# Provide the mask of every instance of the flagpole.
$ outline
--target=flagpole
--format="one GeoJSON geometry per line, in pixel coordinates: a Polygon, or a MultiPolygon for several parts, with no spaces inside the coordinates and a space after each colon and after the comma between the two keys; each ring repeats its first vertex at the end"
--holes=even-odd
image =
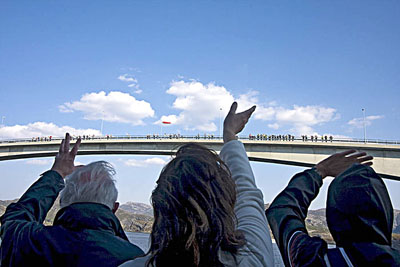
{"type": "Polygon", "coordinates": [[[163,134],[162,131],[163,133],[163,124],[171,124],[171,122],[169,121],[161,121],[161,134],[160,139],[163,134]]]}

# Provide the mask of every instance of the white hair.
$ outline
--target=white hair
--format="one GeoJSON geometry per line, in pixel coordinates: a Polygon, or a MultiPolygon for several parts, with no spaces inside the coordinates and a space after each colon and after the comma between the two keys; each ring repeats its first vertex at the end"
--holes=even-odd
{"type": "Polygon", "coordinates": [[[65,178],[65,188],[60,193],[60,204],[61,208],[77,202],[92,202],[104,204],[112,210],[117,199],[118,193],[115,184],[115,180],[113,177],[116,173],[112,165],[105,161],[96,161],[98,162],[93,162],[83,167],[77,169],[65,178]]]}

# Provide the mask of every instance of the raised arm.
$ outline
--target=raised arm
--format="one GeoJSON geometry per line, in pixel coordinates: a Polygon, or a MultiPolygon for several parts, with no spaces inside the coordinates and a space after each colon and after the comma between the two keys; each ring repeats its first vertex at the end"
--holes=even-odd
{"type": "Polygon", "coordinates": [[[300,266],[308,263],[323,264],[324,258],[327,248],[326,242],[317,237],[311,238],[308,234],[305,225],[305,219],[307,215],[308,209],[311,203],[319,193],[319,189],[322,185],[322,180],[328,176],[337,176],[355,163],[362,163],[366,165],[372,165],[372,157],[363,152],[357,154],[355,150],[350,150],[334,154],[319,163],[313,168],[297,174],[291,179],[287,187],[274,199],[266,213],[272,231],[280,250],[286,266],[300,266]]]}
{"type": "Polygon", "coordinates": [[[11,257],[12,249],[23,249],[27,250],[32,249],[35,243],[31,242],[33,235],[43,227],[42,224],[49,210],[52,206],[59,193],[64,188],[64,183],[63,178],[75,169],[73,162],[81,140],[77,141],[73,149],[69,151],[70,136],[67,133],[65,138],[62,142],[53,166],[51,170],[45,172],[23,195],[17,203],[13,203],[8,206],[4,214],[1,218],[1,236],[2,242],[0,255],[2,259],[11,257]],[[23,242],[24,245],[20,245],[19,242],[23,242]]]}
{"type": "Polygon", "coordinates": [[[2,217],[1,220],[2,225],[11,220],[35,221],[41,223],[42,223],[45,218],[48,211],[51,207],[57,197],[58,193],[64,186],[63,178],[72,172],[75,168],[74,161],[80,142],[80,140],[77,141],[71,152],[69,151],[70,141],[70,137],[67,132],[65,139],[62,140],[58,153],[55,158],[54,164],[50,170],[42,174],[41,178],[32,185],[22,196],[17,203],[10,204],[5,213],[2,217]]]}
{"type": "Polygon", "coordinates": [[[223,137],[225,142],[220,155],[229,168],[237,186],[237,200],[235,206],[235,211],[238,221],[238,229],[244,233],[247,242],[244,248],[242,248],[237,256],[237,260],[240,266],[273,266],[274,262],[271,238],[270,237],[268,224],[264,212],[264,204],[262,192],[257,188],[255,180],[246,152],[242,143],[236,140],[236,135],[243,129],[251,115],[255,111],[255,106],[241,113],[236,113],[237,103],[234,102],[224,122],[224,131],[223,137]]]}

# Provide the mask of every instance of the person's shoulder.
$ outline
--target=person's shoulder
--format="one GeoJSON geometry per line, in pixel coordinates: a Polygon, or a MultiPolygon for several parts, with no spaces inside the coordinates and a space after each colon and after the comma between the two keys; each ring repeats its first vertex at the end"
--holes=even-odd
{"type": "Polygon", "coordinates": [[[120,266],[125,267],[137,267],[141,266],[141,267],[145,266],[146,263],[149,258],[149,256],[145,256],[143,257],[139,257],[132,260],[130,260],[120,265],[120,266]]]}

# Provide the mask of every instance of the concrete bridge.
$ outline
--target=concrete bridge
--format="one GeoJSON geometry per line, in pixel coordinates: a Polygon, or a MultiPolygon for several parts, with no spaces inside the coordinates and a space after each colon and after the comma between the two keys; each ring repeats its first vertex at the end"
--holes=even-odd
{"type": "MultiPolygon", "coordinates": [[[[304,142],[300,140],[288,141],[252,140],[241,140],[244,144],[250,160],[254,161],[308,167],[311,167],[321,160],[334,153],[350,149],[354,149],[366,152],[374,157],[374,169],[384,178],[396,180],[400,180],[400,145],[392,144],[382,144],[339,142],[304,142]]],[[[147,155],[172,155],[180,145],[190,142],[196,142],[204,145],[219,152],[223,144],[222,139],[186,138],[181,138],[177,139],[169,138],[158,138],[134,137],[128,137],[107,139],[103,138],[83,140],[77,155],[95,155],[124,154],[147,155]]],[[[29,140],[21,141],[9,141],[0,143],[0,161],[9,160],[54,156],[58,151],[60,140],[53,140],[49,141],[33,141],[29,140]]]]}

